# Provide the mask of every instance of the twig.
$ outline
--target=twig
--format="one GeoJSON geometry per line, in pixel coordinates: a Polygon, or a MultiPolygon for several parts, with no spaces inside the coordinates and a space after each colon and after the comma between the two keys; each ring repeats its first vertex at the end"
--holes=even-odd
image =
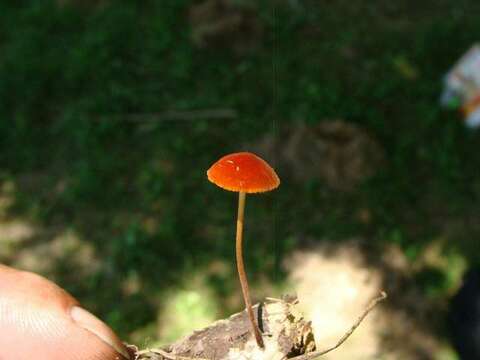
{"type": "Polygon", "coordinates": [[[185,357],[169,353],[163,350],[159,349],[149,349],[145,350],[139,351],[135,354],[137,355],[136,359],[140,359],[140,357],[138,356],[144,355],[149,353],[153,353],[161,356],[165,359],[172,360],[207,360],[209,359],[201,358],[195,358],[185,357]]]}
{"type": "MultiPolygon", "coordinates": [[[[370,312],[377,304],[387,298],[386,292],[382,291],[379,296],[375,298],[371,301],[363,312],[349,330],[338,340],[336,344],[332,346],[325,349],[312,352],[292,358],[292,360],[311,360],[328,353],[336,349],[342,345],[352,334],[370,312]]],[[[287,358],[285,356],[282,360],[287,358]]]]}
{"type": "Polygon", "coordinates": [[[217,109],[189,110],[182,111],[180,110],[169,110],[164,112],[150,113],[117,114],[99,116],[100,118],[124,120],[124,121],[131,122],[145,123],[150,122],[177,121],[192,121],[200,119],[233,119],[237,118],[237,113],[234,109],[224,108],[217,109]]]}

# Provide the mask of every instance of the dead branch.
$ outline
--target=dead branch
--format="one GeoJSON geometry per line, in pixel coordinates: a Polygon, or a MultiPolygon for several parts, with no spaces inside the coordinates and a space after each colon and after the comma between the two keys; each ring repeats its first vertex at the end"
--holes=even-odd
{"type": "MultiPolygon", "coordinates": [[[[168,350],[158,349],[149,349],[136,352],[136,360],[213,360],[223,358],[230,349],[246,346],[251,337],[247,315],[243,312],[233,315],[228,319],[221,320],[180,340],[176,343],[169,346],[168,350]],[[224,352],[211,353],[211,346],[217,347],[224,352]],[[199,343],[203,350],[197,352],[199,343]]],[[[284,354],[282,360],[290,359],[297,360],[312,360],[328,353],[340,347],[353,333],[377,304],[387,298],[387,294],[382,291],[379,296],[370,301],[366,308],[344,335],[332,346],[316,351],[310,351],[309,341],[314,346],[313,334],[311,330],[310,323],[305,321],[294,309],[297,302],[295,298],[287,302],[277,299],[270,299],[266,306],[265,314],[262,315],[267,328],[274,329],[275,324],[281,324],[281,328],[276,330],[278,343],[280,354],[284,354]],[[293,348],[304,354],[293,357],[289,357],[293,348]],[[285,337],[286,332],[291,335],[285,337]],[[291,323],[292,318],[296,319],[291,323]]],[[[256,311],[260,310],[256,304],[256,311]]]]}

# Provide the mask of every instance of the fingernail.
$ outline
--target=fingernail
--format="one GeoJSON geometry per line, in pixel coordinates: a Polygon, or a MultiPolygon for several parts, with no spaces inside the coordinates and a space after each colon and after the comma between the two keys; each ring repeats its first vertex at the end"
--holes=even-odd
{"type": "Polygon", "coordinates": [[[104,342],[113,348],[126,359],[131,359],[127,351],[122,343],[108,326],[94,315],[82,308],[77,306],[73,306],[70,313],[74,321],[83,328],[94,334],[104,342]]]}

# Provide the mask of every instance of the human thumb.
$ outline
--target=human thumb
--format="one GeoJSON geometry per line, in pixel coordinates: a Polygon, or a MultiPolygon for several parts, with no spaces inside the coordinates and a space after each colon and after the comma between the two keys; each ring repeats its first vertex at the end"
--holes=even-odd
{"type": "Polygon", "coordinates": [[[34,273],[19,271],[0,264],[0,360],[12,359],[23,360],[131,360],[127,350],[120,340],[108,326],[88,311],[82,308],[72,296],[52,282],[34,273]]]}

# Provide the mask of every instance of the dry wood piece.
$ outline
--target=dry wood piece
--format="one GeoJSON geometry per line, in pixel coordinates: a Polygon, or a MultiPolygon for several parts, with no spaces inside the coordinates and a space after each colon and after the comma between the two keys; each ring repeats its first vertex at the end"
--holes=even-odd
{"type": "Polygon", "coordinates": [[[136,360],[284,360],[288,359],[305,360],[311,360],[334,350],[343,344],[368,314],[378,303],[387,297],[383,291],[380,296],[372,300],[365,310],[340,340],[334,345],[322,350],[317,350],[313,333],[310,322],[306,320],[298,309],[296,299],[267,299],[267,303],[254,306],[255,315],[258,319],[265,343],[265,350],[259,349],[251,332],[249,320],[245,311],[233,315],[227,319],[217,321],[208,327],[197,331],[169,346],[159,349],[149,349],[137,352],[136,360]]]}

